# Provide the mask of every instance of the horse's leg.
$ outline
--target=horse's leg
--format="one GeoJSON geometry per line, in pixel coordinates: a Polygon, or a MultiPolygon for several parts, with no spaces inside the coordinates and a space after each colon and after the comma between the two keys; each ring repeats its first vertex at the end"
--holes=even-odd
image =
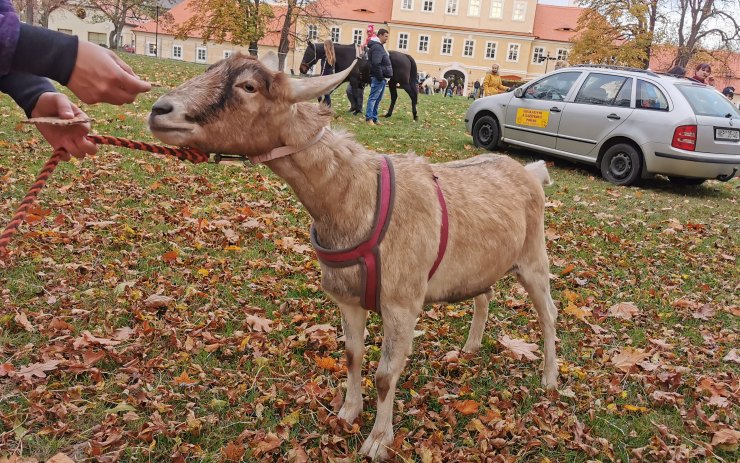
{"type": "Polygon", "coordinates": [[[418,93],[418,89],[415,89],[414,85],[410,83],[402,86],[411,99],[413,119],[416,121],[418,120],[416,105],[417,107],[418,93]]]}
{"type": "Polygon", "coordinates": [[[397,98],[397,89],[395,81],[391,80],[388,84],[391,96],[391,102],[387,112],[384,117],[388,118],[392,116],[392,115],[397,98]]]}

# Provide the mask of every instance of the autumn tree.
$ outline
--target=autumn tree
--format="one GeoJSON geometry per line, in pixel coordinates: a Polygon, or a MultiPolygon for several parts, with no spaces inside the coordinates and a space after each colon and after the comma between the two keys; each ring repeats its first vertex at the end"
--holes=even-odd
{"type": "Polygon", "coordinates": [[[321,1],[307,0],[285,0],[283,4],[285,9],[276,10],[275,18],[281,26],[280,36],[278,48],[279,64],[279,70],[284,70],[285,60],[290,49],[290,42],[292,38],[295,42],[306,39],[304,37],[298,37],[296,32],[297,24],[300,19],[310,22],[318,26],[321,25],[325,27],[331,22],[329,6],[337,1],[333,0],[325,0],[321,1]]]}
{"type": "Polygon", "coordinates": [[[655,37],[659,14],[659,0],[582,0],[580,4],[586,8],[578,22],[579,33],[573,39],[575,57],[571,55],[570,61],[580,60],[580,62],[606,62],[610,60],[618,64],[636,66],[647,68],[649,64],[651,49],[655,37]]]}
{"type": "Polygon", "coordinates": [[[667,16],[670,26],[667,30],[675,31],[668,40],[677,46],[677,52],[673,65],[685,67],[698,51],[713,49],[717,50],[722,49],[733,51],[740,51],[740,24],[735,16],[740,10],[740,3],[736,0],[666,0],[667,16]]]}
{"type": "Polygon", "coordinates": [[[257,56],[258,50],[258,41],[266,35],[268,22],[273,16],[272,8],[261,0],[191,0],[188,5],[191,15],[187,21],[173,26],[173,31],[178,38],[183,38],[194,35],[202,38],[204,43],[210,41],[217,43],[229,42],[235,45],[241,46],[248,45],[250,54],[257,56]]]}
{"type": "Polygon", "coordinates": [[[117,49],[122,32],[127,20],[131,18],[137,18],[137,19],[154,17],[157,6],[162,6],[167,3],[156,0],[86,0],[86,5],[96,9],[96,13],[87,18],[93,21],[106,20],[110,21],[113,25],[113,29],[110,33],[109,38],[109,47],[113,49],[117,49]]]}
{"type": "Polygon", "coordinates": [[[65,6],[70,3],[70,0],[13,0],[16,11],[21,12],[21,17],[26,23],[33,24],[38,24],[44,27],[48,27],[49,16],[52,12],[65,6]]]}

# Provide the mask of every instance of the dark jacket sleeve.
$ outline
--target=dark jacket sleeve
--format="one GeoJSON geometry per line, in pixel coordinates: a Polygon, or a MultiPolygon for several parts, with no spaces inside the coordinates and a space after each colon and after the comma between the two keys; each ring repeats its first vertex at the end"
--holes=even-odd
{"type": "Polygon", "coordinates": [[[0,77],[0,91],[11,96],[14,100],[24,111],[27,117],[31,117],[31,112],[35,106],[41,94],[47,92],[56,92],[56,90],[48,79],[34,75],[18,73],[11,73],[0,77]]]}
{"type": "Polygon", "coordinates": [[[12,6],[9,0],[0,0],[0,75],[8,74],[16,47],[18,39],[20,24],[19,19],[12,6]]]}
{"type": "Polygon", "coordinates": [[[78,47],[78,37],[38,27],[21,24],[18,41],[11,65],[11,71],[36,75],[50,78],[64,85],[68,83],[76,62],[78,47]]]}

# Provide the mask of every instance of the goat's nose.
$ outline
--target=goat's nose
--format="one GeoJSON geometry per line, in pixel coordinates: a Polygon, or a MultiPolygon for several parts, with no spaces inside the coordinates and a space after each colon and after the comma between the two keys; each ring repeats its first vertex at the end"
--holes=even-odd
{"type": "Polygon", "coordinates": [[[172,112],[174,108],[170,102],[164,101],[157,101],[152,108],[151,111],[152,116],[164,115],[172,112]]]}

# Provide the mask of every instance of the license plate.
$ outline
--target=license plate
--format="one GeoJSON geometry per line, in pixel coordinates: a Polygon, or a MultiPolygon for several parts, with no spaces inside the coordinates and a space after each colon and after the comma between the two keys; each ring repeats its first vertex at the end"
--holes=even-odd
{"type": "Polygon", "coordinates": [[[518,108],[516,116],[516,124],[542,128],[547,127],[549,118],[549,111],[533,110],[522,108],[518,108]]]}
{"type": "Polygon", "coordinates": [[[719,141],[740,141],[740,130],[736,129],[729,129],[715,128],[715,139],[719,141]]]}

